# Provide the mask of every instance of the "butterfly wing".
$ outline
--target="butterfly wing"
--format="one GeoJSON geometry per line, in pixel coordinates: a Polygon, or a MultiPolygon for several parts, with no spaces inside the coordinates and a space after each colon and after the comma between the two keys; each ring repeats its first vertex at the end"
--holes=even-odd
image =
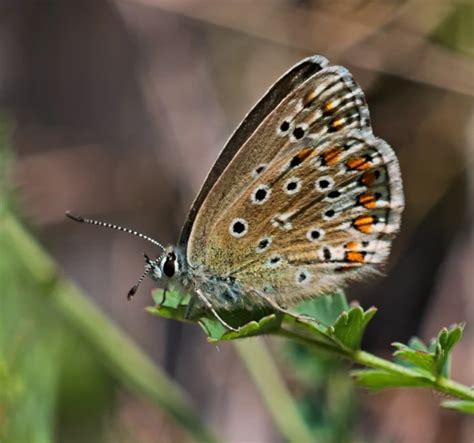
{"type": "Polygon", "coordinates": [[[220,277],[230,276],[246,291],[274,293],[276,299],[287,303],[339,285],[351,276],[363,275],[387,257],[392,234],[398,229],[403,202],[398,164],[391,147],[371,134],[368,111],[363,93],[346,69],[338,66],[325,66],[297,82],[269,106],[266,112],[253,111],[262,118],[246,130],[246,121],[236,132],[243,145],[231,141],[217,162],[226,157],[205,183],[207,195],[198,197],[194,222],[188,226],[187,260],[191,267],[198,267],[220,277]]]}
{"type": "Polygon", "coordinates": [[[234,278],[245,292],[251,291],[273,294],[276,301],[287,304],[340,286],[346,281],[372,273],[388,257],[392,237],[399,229],[403,198],[399,167],[394,153],[387,143],[373,136],[370,131],[352,130],[321,138],[318,142],[307,139],[273,161],[252,185],[246,188],[226,211],[215,220],[209,241],[206,265],[234,278]]]}
{"type": "MultiPolygon", "coordinates": [[[[327,59],[319,55],[315,55],[302,60],[293,67],[274,84],[246,116],[227,142],[208,175],[192,206],[182,230],[179,242],[180,247],[186,250],[190,246],[195,245],[195,252],[190,254],[191,258],[195,255],[197,248],[197,243],[189,244],[192,227],[197,226],[192,237],[196,240],[202,234],[200,230],[201,224],[195,224],[195,218],[205,199],[207,198],[207,209],[218,200],[215,195],[209,196],[210,190],[216,185],[216,181],[221,177],[222,173],[237,153],[261,124],[288,95],[306,81],[324,68],[328,63],[327,59]]],[[[240,189],[246,183],[229,183],[236,189],[240,189]]]]}

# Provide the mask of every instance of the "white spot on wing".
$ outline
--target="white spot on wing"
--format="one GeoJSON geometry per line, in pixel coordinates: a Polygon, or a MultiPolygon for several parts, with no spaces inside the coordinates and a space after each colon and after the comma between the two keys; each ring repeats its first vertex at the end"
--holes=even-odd
{"type": "Polygon", "coordinates": [[[268,249],[270,246],[272,242],[272,238],[270,237],[264,237],[260,239],[258,244],[256,248],[256,252],[259,253],[260,253],[268,249]]]}
{"type": "Polygon", "coordinates": [[[287,220],[291,217],[292,213],[286,213],[284,214],[278,214],[274,217],[273,217],[271,222],[272,224],[275,228],[279,228],[285,231],[290,231],[293,227],[292,223],[287,220]]]}
{"type": "Polygon", "coordinates": [[[271,189],[267,185],[261,184],[255,188],[251,195],[251,202],[254,204],[260,205],[266,202],[269,198],[271,193],[271,189]]]}
{"type": "Polygon", "coordinates": [[[282,256],[278,254],[272,254],[268,259],[266,262],[266,267],[269,268],[274,269],[280,266],[283,262],[282,256]]]}
{"type": "Polygon", "coordinates": [[[301,179],[300,179],[296,177],[292,177],[288,179],[287,179],[284,184],[283,186],[283,190],[286,194],[291,195],[292,195],[300,191],[302,186],[301,179]]]}
{"type": "Polygon", "coordinates": [[[316,190],[320,192],[324,192],[330,189],[334,186],[334,181],[332,177],[328,176],[324,176],[320,177],[316,180],[315,185],[316,190]]]}
{"type": "Polygon", "coordinates": [[[257,178],[259,176],[266,170],[268,165],[264,163],[262,163],[253,169],[251,174],[253,178],[257,178]]]}
{"type": "Polygon", "coordinates": [[[236,238],[240,238],[246,235],[248,231],[248,222],[245,220],[241,218],[237,218],[233,219],[229,226],[229,232],[232,236],[236,238]]]}
{"type": "Polygon", "coordinates": [[[295,276],[295,283],[298,285],[307,285],[311,282],[312,278],[312,274],[306,269],[305,268],[301,268],[296,271],[295,276]]]}
{"type": "Polygon", "coordinates": [[[320,241],[324,236],[325,232],[323,229],[319,228],[311,228],[306,234],[306,238],[311,242],[320,241]]]}

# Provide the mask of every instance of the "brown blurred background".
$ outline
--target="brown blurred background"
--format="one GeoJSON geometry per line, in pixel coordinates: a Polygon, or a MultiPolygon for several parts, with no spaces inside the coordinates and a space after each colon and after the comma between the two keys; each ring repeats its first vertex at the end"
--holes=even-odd
{"type": "MultiPolygon", "coordinates": [[[[471,1],[426,1],[194,0],[62,0],[3,0],[0,4],[0,108],[14,120],[15,182],[20,210],[67,275],[76,282],[190,393],[205,419],[226,442],[272,442],[281,440],[258,394],[230,345],[210,346],[197,328],[150,317],[143,308],[151,304],[148,281],[131,304],[124,297],[143,269],[142,253],[151,246],[118,233],[74,225],[64,218],[66,208],[88,216],[135,228],[165,243],[174,243],[191,202],[228,135],[270,84],[298,60],[316,52],[348,67],[366,92],[375,133],[388,141],[399,155],[407,203],[401,234],[397,239],[385,277],[351,287],[347,294],[365,306],[374,305],[380,309],[367,333],[364,349],[387,356],[392,341],[407,341],[413,334],[429,340],[443,326],[467,320],[465,335],[454,356],[453,379],[473,384],[474,364],[474,165],[474,6],[471,1]]],[[[439,398],[430,392],[396,390],[374,395],[358,390],[359,407],[354,424],[366,441],[420,443],[473,442],[474,423],[463,415],[438,408],[439,398]]],[[[122,391],[109,420],[133,430],[136,442],[179,441],[184,437],[156,410],[122,391]]]]}

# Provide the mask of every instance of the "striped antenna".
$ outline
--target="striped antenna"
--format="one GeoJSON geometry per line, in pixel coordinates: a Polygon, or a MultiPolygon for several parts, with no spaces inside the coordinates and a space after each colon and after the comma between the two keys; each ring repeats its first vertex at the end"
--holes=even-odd
{"type": "Polygon", "coordinates": [[[133,298],[139,287],[145,278],[153,268],[153,266],[155,262],[149,258],[146,254],[144,254],[145,260],[146,263],[144,272],[142,274],[135,285],[130,289],[127,295],[127,299],[130,300],[133,298]]]}
{"type": "Polygon", "coordinates": [[[157,241],[145,235],[134,230],[106,222],[85,218],[81,216],[72,213],[68,211],[66,211],[65,215],[72,220],[76,221],[76,222],[95,225],[120,231],[133,235],[148,241],[162,249],[165,253],[165,247],[157,241]]]}

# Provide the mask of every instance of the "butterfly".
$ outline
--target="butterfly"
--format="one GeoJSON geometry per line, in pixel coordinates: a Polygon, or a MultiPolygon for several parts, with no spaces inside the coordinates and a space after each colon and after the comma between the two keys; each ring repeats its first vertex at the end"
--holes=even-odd
{"type": "Polygon", "coordinates": [[[234,329],[221,318],[218,311],[244,307],[250,309],[264,305],[285,311],[287,307],[343,286],[348,282],[374,273],[387,260],[393,238],[399,229],[404,200],[400,169],[395,153],[387,143],[373,134],[364,93],[345,67],[330,65],[326,58],[316,55],[302,60],[279,79],[247,115],[228,141],[208,175],[188,214],[177,245],[165,248],[159,242],[130,229],[69,214],[74,220],[118,229],[137,235],[153,243],[161,249],[155,259],[145,256],[145,272],[129,294],[133,295],[144,277],[149,274],[154,281],[175,282],[193,296],[191,300],[208,308],[225,327],[234,329]]]}

